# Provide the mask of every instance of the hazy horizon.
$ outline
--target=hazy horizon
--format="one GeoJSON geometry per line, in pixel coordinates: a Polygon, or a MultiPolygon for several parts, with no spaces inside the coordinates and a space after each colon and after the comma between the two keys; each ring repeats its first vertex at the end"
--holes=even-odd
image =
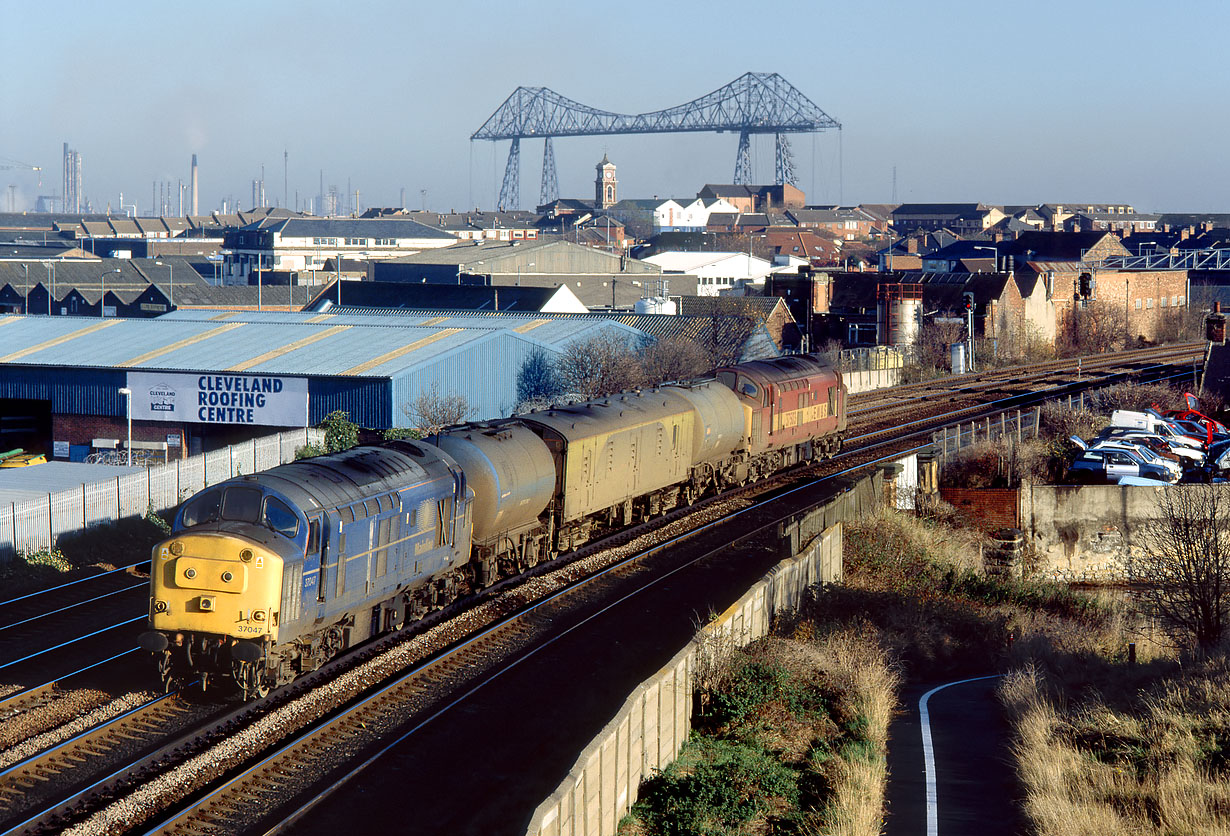
{"type": "MultiPolygon", "coordinates": [[[[255,5],[226,0],[203,8],[138,0],[122,9],[76,1],[53,6],[6,0],[6,36],[0,39],[0,158],[42,166],[42,185],[33,172],[0,168],[0,210],[32,210],[39,195],[60,194],[62,143],[82,154],[83,192],[97,212],[135,201],[141,214],[150,212],[153,182],[188,183],[191,154],[200,158],[200,212],[251,207],[251,181],[264,175],[266,204],[303,208],[323,184],[349,196],[360,190],[360,207],[402,205],[439,211],[494,208],[510,143],[469,142],[472,134],[518,85],[542,86],[599,109],[633,114],[683,104],[750,72],[778,72],[844,127],[841,132],[791,136],[799,185],[811,203],[891,203],[895,169],[897,202],[1123,202],[1152,213],[1229,211],[1222,136],[1230,118],[1216,106],[1226,5],[1204,0],[1169,9],[1133,0],[1069,4],[1046,0],[1008,12],[969,2],[848,4],[785,2],[764,11],[734,2],[567,7],[538,4],[494,8],[469,0],[450,4],[270,2],[255,5]]],[[[706,183],[731,183],[738,135],[701,133],[555,139],[560,196],[592,198],[595,165],[605,152],[617,166],[620,197],[692,196],[706,183]]],[[[521,209],[538,201],[542,142],[525,139],[521,151],[521,209]]],[[[755,181],[773,181],[772,136],[753,142],[755,181]]]]}

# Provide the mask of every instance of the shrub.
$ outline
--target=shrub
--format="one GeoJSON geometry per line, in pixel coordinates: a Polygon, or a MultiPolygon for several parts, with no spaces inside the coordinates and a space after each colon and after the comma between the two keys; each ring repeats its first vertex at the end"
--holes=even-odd
{"type": "Polygon", "coordinates": [[[325,455],[326,451],[322,446],[314,444],[307,444],[296,449],[295,454],[295,459],[297,460],[315,457],[325,455]]]}
{"type": "Polygon", "coordinates": [[[56,548],[44,548],[29,552],[20,552],[18,558],[29,567],[46,567],[58,573],[65,573],[71,571],[73,567],[67,558],[56,548]]]}
{"type": "Polygon", "coordinates": [[[417,440],[423,438],[422,434],[418,429],[405,427],[392,427],[381,431],[381,437],[385,440],[391,440],[406,439],[417,440]]]}

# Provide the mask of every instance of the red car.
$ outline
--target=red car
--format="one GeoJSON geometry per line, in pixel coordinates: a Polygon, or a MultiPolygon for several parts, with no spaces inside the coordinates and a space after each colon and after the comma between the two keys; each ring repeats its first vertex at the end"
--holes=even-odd
{"type": "Polygon", "coordinates": [[[1197,397],[1190,393],[1184,393],[1184,399],[1186,403],[1186,409],[1172,410],[1167,411],[1163,414],[1167,417],[1194,422],[1205,428],[1208,435],[1208,440],[1211,441],[1214,434],[1226,435],[1230,434],[1225,425],[1205,415],[1199,411],[1199,402],[1197,397]]]}

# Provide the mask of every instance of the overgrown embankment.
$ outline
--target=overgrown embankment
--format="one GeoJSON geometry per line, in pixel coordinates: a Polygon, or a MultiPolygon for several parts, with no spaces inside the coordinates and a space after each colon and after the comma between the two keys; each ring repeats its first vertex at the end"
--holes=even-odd
{"type": "Polygon", "coordinates": [[[640,800],[624,824],[623,835],[774,833],[871,835],[880,833],[883,819],[888,725],[901,682],[999,671],[1014,658],[1014,646],[1043,641],[1060,648],[1077,640],[1111,643],[1118,617],[1111,608],[1061,585],[985,575],[981,567],[982,534],[960,527],[954,517],[924,520],[889,511],[844,526],[845,583],[818,591],[790,625],[779,625],[776,635],[702,669],[693,736],[678,760],[642,788],[640,800]]]}

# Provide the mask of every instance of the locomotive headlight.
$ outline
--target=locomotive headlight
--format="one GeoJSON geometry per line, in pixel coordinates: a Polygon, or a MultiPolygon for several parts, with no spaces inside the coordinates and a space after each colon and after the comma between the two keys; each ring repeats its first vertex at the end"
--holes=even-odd
{"type": "Polygon", "coordinates": [[[239,556],[241,561],[246,563],[252,561],[253,557],[253,553],[251,549],[245,548],[240,551],[239,556]]]}
{"type": "Polygon", "coordinates": [[[222,573],[221,577],[223,581],[228,583],[232,581],[234,577],[232,572],[226,571],[222,573]]]}
{"type": "Polygon", "coordinates": [[[168,609],[168,603],[163,600],[155,600],[153,607],[155,613],[165,613],[168,609]]]}
{"type": "Polygon", "coordinates": [[[197,573],[195,569],[190,567],[190,568],[185,569],[184,575],[187,579],[191,579],[195,578],[197,573]]]}
{"type": "Polygon", "coordinates": [[[263,621],[265,618],[265,612],[262,610],[255,610],[252,614],[252,619],[255,621],[263,621]]]}
{"type": "Polygon", "coordinates": [[[172,554],[178,556],[182,554],[184,550],[184,544],[180,541],[175,541],[170,544],[169,550],[172,554]]]}
{"type": "Polygon", "coordinates": [[[207,596],[202,596],[199,600],[199,607],[201,611],[212,611],[214,608],[214,598],[207,596]]]}

